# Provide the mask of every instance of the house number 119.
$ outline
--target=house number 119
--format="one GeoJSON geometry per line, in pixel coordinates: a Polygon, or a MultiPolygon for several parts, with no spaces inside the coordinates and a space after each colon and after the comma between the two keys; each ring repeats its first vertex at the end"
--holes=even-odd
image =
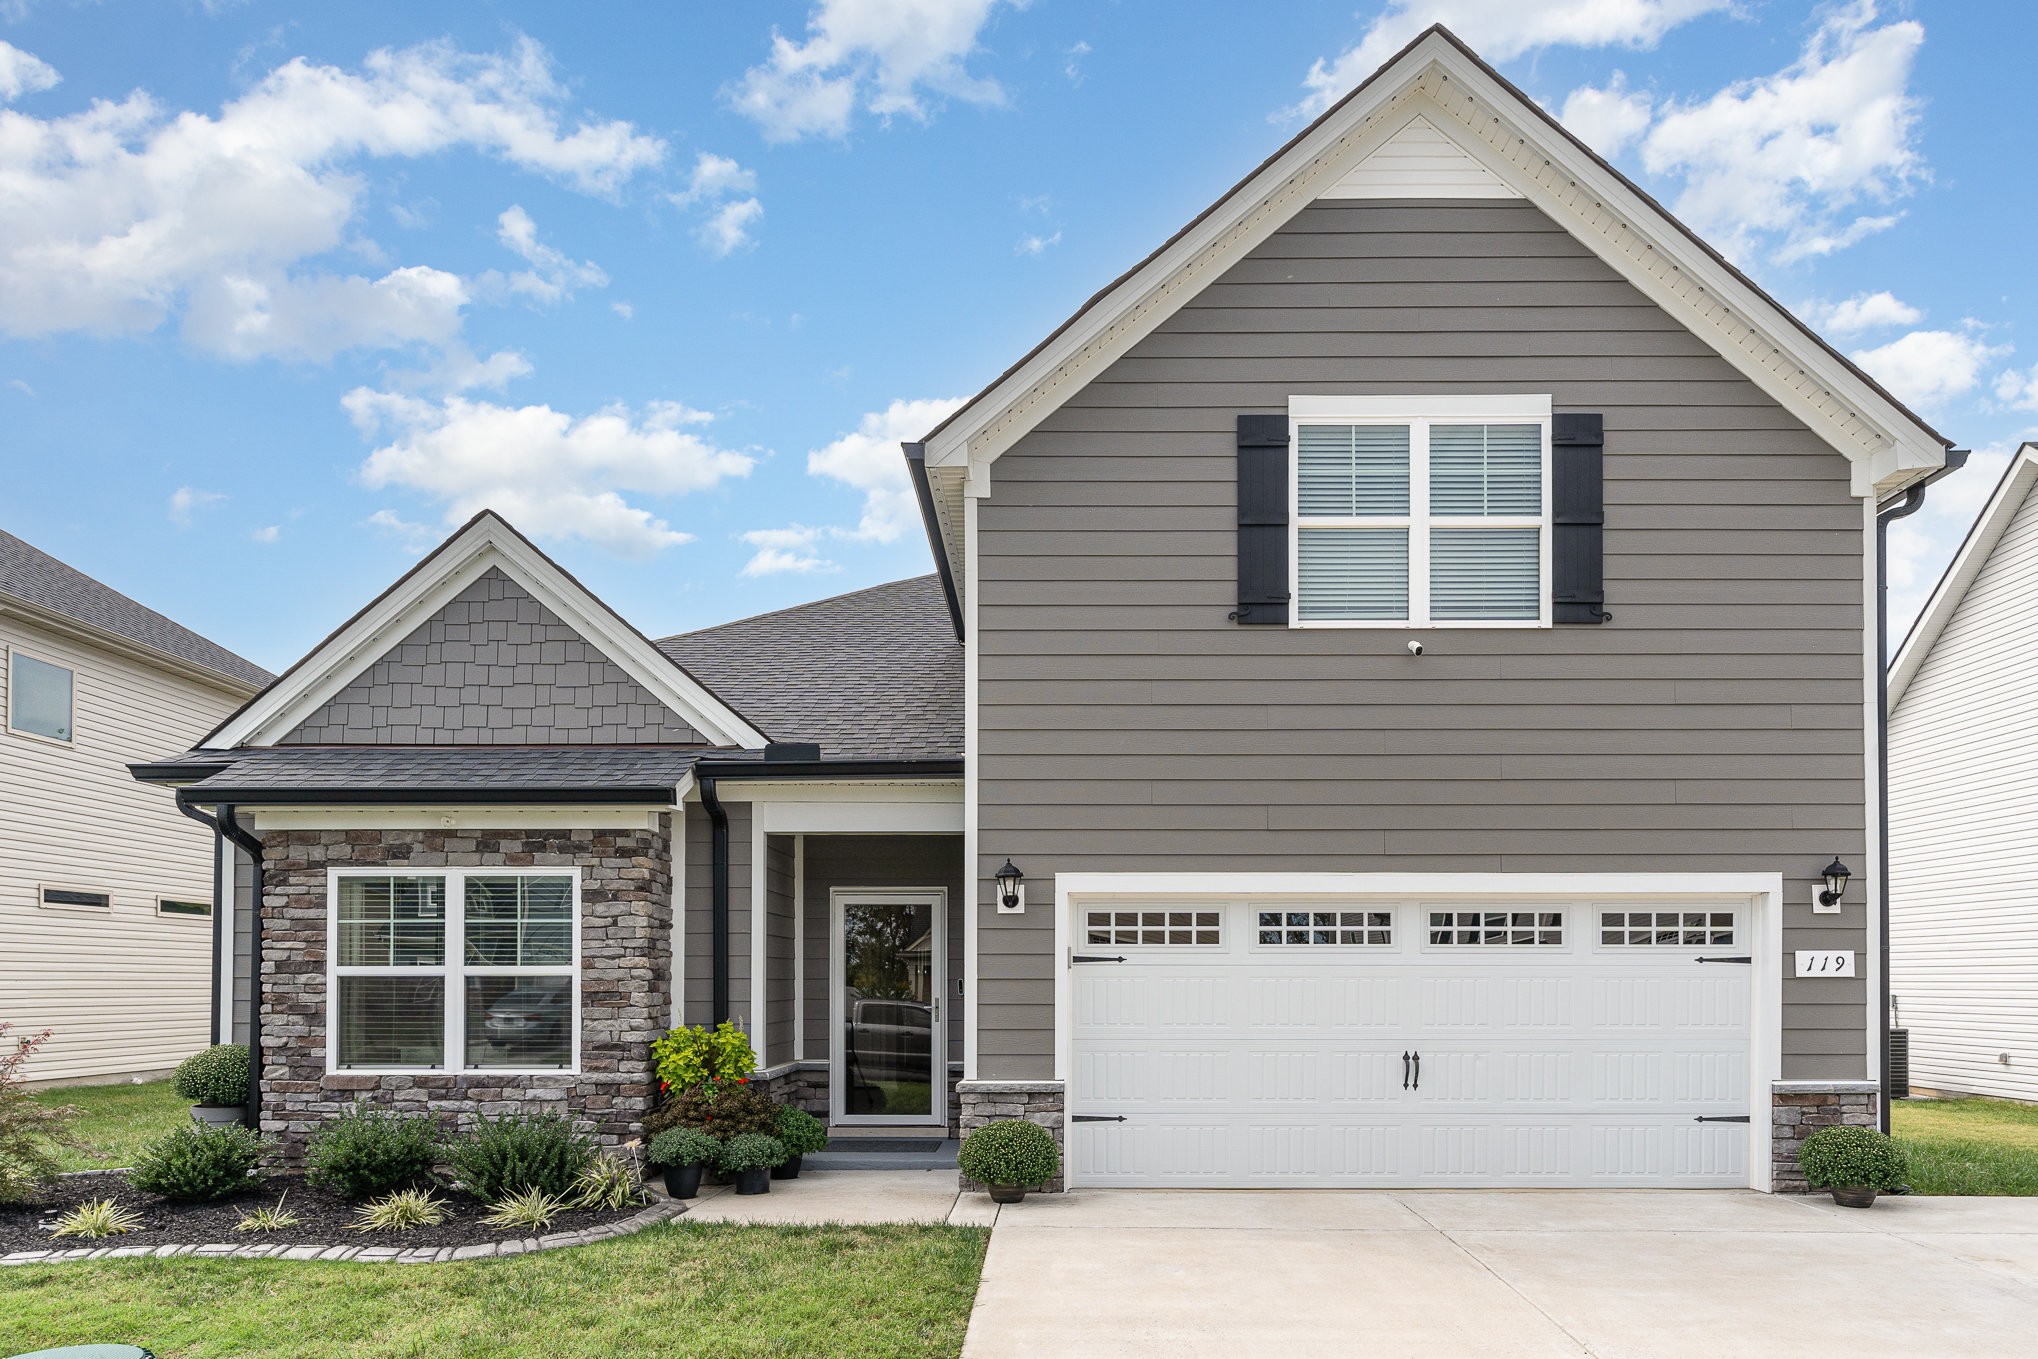
{"type": "Polygon", "coordinates": [[[1800,978],[1811,977],[1852,977],[1856,975],[1856,954],[1852,951],[1821,951],[1799,950],[1795,952],[1796,964],[1795,975],[1800,978]]]}

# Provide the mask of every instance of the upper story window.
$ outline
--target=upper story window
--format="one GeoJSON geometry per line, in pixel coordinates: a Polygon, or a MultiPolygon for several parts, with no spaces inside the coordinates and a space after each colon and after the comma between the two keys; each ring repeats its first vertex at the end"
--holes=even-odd
{"type": "Polygon", "coordinates": [[[72,670],[13,650],[8,657],[7,689],[8,727],[12,731],[67,743],[73,738],[74,678],[72,670]]]}
{"type": "Polygon", "coordinates": [[[1449,398],[1295,397],[1290,399],[1294,618],[1297,626],[1546,626],[1550,624],[1550,400],[1546,397],[1449,398]]]}

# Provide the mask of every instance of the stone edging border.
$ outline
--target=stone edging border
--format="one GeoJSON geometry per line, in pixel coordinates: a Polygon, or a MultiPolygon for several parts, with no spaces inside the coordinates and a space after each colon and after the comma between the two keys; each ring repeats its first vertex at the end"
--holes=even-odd
{"type": "Polygon", "coordinates": [[[200,1245],[102,1246],[46,1251],[21,1251],[0,1256],[0,1266],[143,1257],[169,1258],[173,1257],[349,1261],[361,1263],[428,1264],[516,1255],[573,1247],[631,1234],[679,1217],[686,1211],[686,1205],[669,1199],[655,1202],[629,1218],[579,1231],[459,1246],[409,1248],[332,1245],[294,1246],[230,1243],[200,1245]]]}

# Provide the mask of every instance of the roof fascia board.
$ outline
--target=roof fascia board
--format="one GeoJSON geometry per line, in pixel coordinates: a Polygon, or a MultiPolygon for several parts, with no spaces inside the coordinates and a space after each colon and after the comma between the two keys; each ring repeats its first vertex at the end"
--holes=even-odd
{"type": "Polygon", "coordinates": [[[205,739],[202,749],[273,745],[494,565],[499,566],[544,605],[715,743],[758,750],[766,738],[494,516],[484,514],[449,541],[428,565],[405,578],[307,656],[304,661],[205,739]]]}
{"type": "Polygon", "coordinates": [[[99,647],[165,672],[206,685],[237,699],[244,699],[258,692],[261,686],[241,680],[67,615],[43,607],[13,595],[0,595],[0,614],[14,614],[34,625],[99,647]]]}
{"type": "Polygon", "coordinates": [[[2012,522],[2038,483],[2038,443],[2027,442],[2020,447],[1918,616],[1892,661],[1887,689],[1887,711],[1893,714],[1904,694],[2012,522]]]}
{"type": "Polygon", "coordinates": [[[1675,225],[1662,210],[1566,136],[1554,135],[1517,96],[1449,39],[1433,32],[1275,160],[1254,174],[1201,222],[1127,278],[1047,345],[926,441],[930,465],[989,463],[1199,290],[1419,114],[1577,237],[1855,464],[1851,487],[1858,496],[1884,491],[1942,464],[1946,445],[1675,225]]]}

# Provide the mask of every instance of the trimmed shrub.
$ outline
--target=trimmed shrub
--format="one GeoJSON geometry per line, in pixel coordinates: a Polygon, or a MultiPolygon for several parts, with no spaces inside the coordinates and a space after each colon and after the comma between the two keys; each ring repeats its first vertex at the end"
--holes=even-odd
{"type": "Polygon", "coordinates": [[[652,1043],[654,1062],[662,1090],[674,1094],[717,1080],[742,1080],[755,1070],[758,1061],[747,1036],[726,1019],[712,1029],[703,1026],[677,1027],[652,1043]]]}
{"type": "Polygon", "coordinates": [[[984,1124],[970,1133],[963,1141],[957,1156],[958,1169],[968,1178],[984,1185],[1036,1186],[1055,1179],[1060,1171],[1060,1152],[1051,1134],[1039,1125],[1021,1120],[1002,1120],[984,1124]]]}
{"type": "Polygon", "coordinates": [[[209,1126],[183,1125],[144,1146],[129,1173],[129,1182],[136,1188],[178,1201],[203,1201],[227,1197],[247,1187],[268,1148],[263,1137],[240,1125],[209,1126]]]}
{"type": "Polygon", "coordinates": [[[239,1106],[247,1103],[251,1065],[249,1050],[244,1044],[221,1044],[202,1050],[185,1059],[177,1068],[173,1077],[173,1088],[176,1094],[196,1105],[226,1107],[239,1106]]]}
{"type": "Polygon", "coordinates": [[[530,1115],[481,1116],[474,1129],[452,1143],[446,1156],[463,1189],[491,1205],[520,1192],[535,1189],[557,1198],[571,1196],[578,1180],[598,1153],[591,1137],[557,1112],[530,1115]]]}
{"type": "Polygon", "coordinates": [[[784,1105],[778,1110],[774,1135],[786,1146],[789,1156],[799,1156],[820,1151],[828,1145],[829,1140],[825,1126],[819,1119],[799,1108],[784,1105]]]}
{"type": "Polygon", "coordinates": [[[706,1133],[693,1128],[670,1128],[654,1136],[647,1146],[647,1158],[652,1164],[662,1166],[715,1165],[721,1152],[721,1142],[706,1133]]]}
{"type": "Polygon", "coordinates": [[[1818,1130],[1805,1139],[1799,1153],[1799,1163],[1809,1184],[1816,1188],[1871,1187],[1882,1191],[1902,1185],[1909,1170],[1904,1152],[1893,1140],[1871,1127],[1835,1126],[1818,1130]]]}
{"type": "Polygon", "coordinates": [[[70,1124],[80,1111],[69,1105],[48,1105],[30,1095],[21,1069],[38,1048],[52,1036],[48,1029],[14,1041],[7,1037],[12,1025],[0,1020],[0,1204],[26,1202],[58,1178],[61,1169],[53,1153],[58,1148],[78,1145],[70,1135],[70,1124]]]}
{"type": "Polygon", "coordinates": [[[713,1082],[682,1091],[644,1120],[645,1133],[653,1135],[671,1128],[693,1128],[723,1141],[744,1133],[776,1134],[779,1105],[743,1080],[713,1082]]]}
{"type": "Polygon", "coordinates": [[[365,1199],[414,1185],[430,1173],[441,1153],[441,1133],[431,1118],[421,1114],[406,1115],[358,1103],[313,1133],[307,1151],[307,1182],[353,1199],[365,1199]]]}
{"type": "Polygon", "coordinates": [[[776,1167],[788,1159],[788,1153],[783,1143],[775,1136],[759,1133],[742,1133],[722,1144],[718,1167],[725,1173],[735,1175],[747,1170],[776,1167]]]}

